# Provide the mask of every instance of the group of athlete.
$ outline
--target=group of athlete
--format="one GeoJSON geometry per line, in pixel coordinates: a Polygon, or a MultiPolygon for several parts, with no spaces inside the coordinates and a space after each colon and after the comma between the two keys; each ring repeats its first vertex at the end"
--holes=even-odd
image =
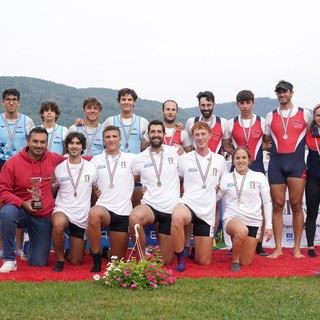
{"type": "Polygon", "coordinates": [[[293,255],[297,258],[303,257],[300,248],[301,237],[304,224],[302,198],[306,189],[307,211],[306,229],[309,256],[316,256],[314,245],[315,229],[320,199],[319,148],[320,104],[314,108],[314,121],[308,110],[294,106],[292,102],[293,84],[282,80],[276,86],[275,90],[280,106],[264,118],[252,113],[255,95],[249,90],[240,91],[235,98],[240,115],[228,121],[213,114],[216,99],[211,91],[200,92],[197,96],[201,115],[188,119],[185,125],[177,124],[178,106],[174,100],[166,100],[162,106],[163,120],[148,121],[132,112],[138,97],[134,90],[126,88],[119,90],[117,99],[121,113],[98,123],[103,105],[96,97],[89,97],[83,103],[84,119],[79,119],[68,129],[56,123],[61,112],[55,101],[43,101],[40,110],[42,125],[36,127],[30,118],[19,112],[20,94],[17,89],[6,89],[1,98],[5,109],[0,118],[0,203],[0,232],[2,243],[0,253],[3,263],[0,272],[10,272],[17,269],[17,256],[27,260],[31,265],[42,266],[47,264],[52,240],[57,262],[52,271],[62,271],[66,260],[75,265],[82,263],[88,238],[94,265],[90,272],[101,272],[101,250],[100,246],[101,228],[109,227],[110,249],[106,256],[126,257],[130,232],[135,242],[134,226],[137,225],[143,254],[147,254],[144,227],[155,223],[159,246],[164,263],[169,266],[177,256],[176,271],[185,271],[187,255],[201,265],[211,265],[213,238],[219,222],[219,200],[223,199],[223,228],[232,238],[232,271],[240,271],[240,265],[251,265],[254,254],[267,255],[262,246],[262,239],[269,240],[274,233],[276,248],[269,258],[276,258],[283,254],[281,242],[284,208],[287,189],[293,217],[294,239],[293,255]],[[264,171],[263,150],[271,152],[267,178],[264,171]],[[227,154],[232,156],[232,168],[228,170],[225,158],[220,154],[227,154]],[[65,249],[65,229],[69,232],[70,248],[65,249]],[[305,143],[309,148],[306,172],[305,157],[305,143]],[[27,230],[28,238],[23,243],[23,227],[27,230]],[[191,233],[195,244],[190,249],[191,233]]]}

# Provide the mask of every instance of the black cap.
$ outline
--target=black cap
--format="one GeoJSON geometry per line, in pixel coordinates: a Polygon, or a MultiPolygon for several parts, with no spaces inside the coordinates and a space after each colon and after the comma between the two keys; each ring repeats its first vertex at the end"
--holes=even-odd
{"type": "Polygon", "coordinates": [[[276,86],[275,91],[276,93],[279,89],[283,89],[287,91],[289,90],[292,91],[293,89],[293,85],[291,83],[287,82],[279,82],[276,86]]]}

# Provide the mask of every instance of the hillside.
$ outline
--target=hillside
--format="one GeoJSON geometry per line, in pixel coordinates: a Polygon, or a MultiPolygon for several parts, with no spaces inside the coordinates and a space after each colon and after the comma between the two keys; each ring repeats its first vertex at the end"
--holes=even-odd
{"type": "MultiPolygon", "coordinates": [[[[20,111],[26,114],[32,118],[36,124],[40,124],[41,120],[39,114],[40,105],[43,100],[55,100],[61,108],[61,115],[58,122],[68,127],[73,123],[75,118],[79,117],[83,117],[82,106],[83,101],[89,96],[95,96],[103,103],[102,122],[108,117],[119,113],[118,105],[116,100],[118,91],[105,88],[84,88],[79,89],[61,84],[39,79],[26,77],[6,77],[2,76],[0,79],[0,87],[1,93],[7,88],[17,88],[21,94],[21,102],[20,111]]],[[[137,104],[135,108],[135,112],[149,120],[162,118],[161,113],[161,102],[138,98],[137,104]]],[[[267,113],[275,108],[278,104],[277,99],[263,98],[256,98],[255,107],[255,113],[265,117],[267,113]]],[[[237,115],[238,111],[235,102],[226,102],[228,103],[217,104],[215,111],[216,115],[229,119],[237,115]]],[[[179,110],[178,120],[185,123],[187,119],[198,115],[199,111],[197,106],[179,110]]]]}

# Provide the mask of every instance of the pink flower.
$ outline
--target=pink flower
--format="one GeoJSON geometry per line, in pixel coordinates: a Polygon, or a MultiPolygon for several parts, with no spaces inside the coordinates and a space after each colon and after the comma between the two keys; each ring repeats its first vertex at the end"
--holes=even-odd
{"type": "Polygon", "coordinates": [[[175,277],[170,277],[169,280],[170,283],[173,284],[174,284],[176,280],[175,277]]]}
{"type": "Polygon", "coordinates": [[[137,283],[133,283],[131,286],[131,288],[136,288],[137,287],[137,283]]]}
{"type": "Polygon", "coordinates": [[[127,286],[127,284],[123,283],[122,286],[124,288],[128,287],[127,286]]]}

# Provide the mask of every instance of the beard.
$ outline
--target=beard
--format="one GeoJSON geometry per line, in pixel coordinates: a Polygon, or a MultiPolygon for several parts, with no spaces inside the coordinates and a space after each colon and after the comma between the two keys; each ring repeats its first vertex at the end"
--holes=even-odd
{"type": "Polygon", "coordinates": [[[175,122],[175,118],[173,119],[169,119],[166,117],[164,117],[164,122],[171,124],[175,122]]]}
{"type": "Polygon", "coordinates": [[[204,118],[209,119],[211,116],[213,112],[213,108],[212,110],[207,110],[205,111],[201,110],[201,113],[204,118]]]}
{"type": "Polygon", "coordinates": [[[152,139],[151,138],[150,143],[151,147],[153,148],[157,148],[161,147],[162,143],[162,141],[160,138],[159,142],[156,142],[152,139]]]}

